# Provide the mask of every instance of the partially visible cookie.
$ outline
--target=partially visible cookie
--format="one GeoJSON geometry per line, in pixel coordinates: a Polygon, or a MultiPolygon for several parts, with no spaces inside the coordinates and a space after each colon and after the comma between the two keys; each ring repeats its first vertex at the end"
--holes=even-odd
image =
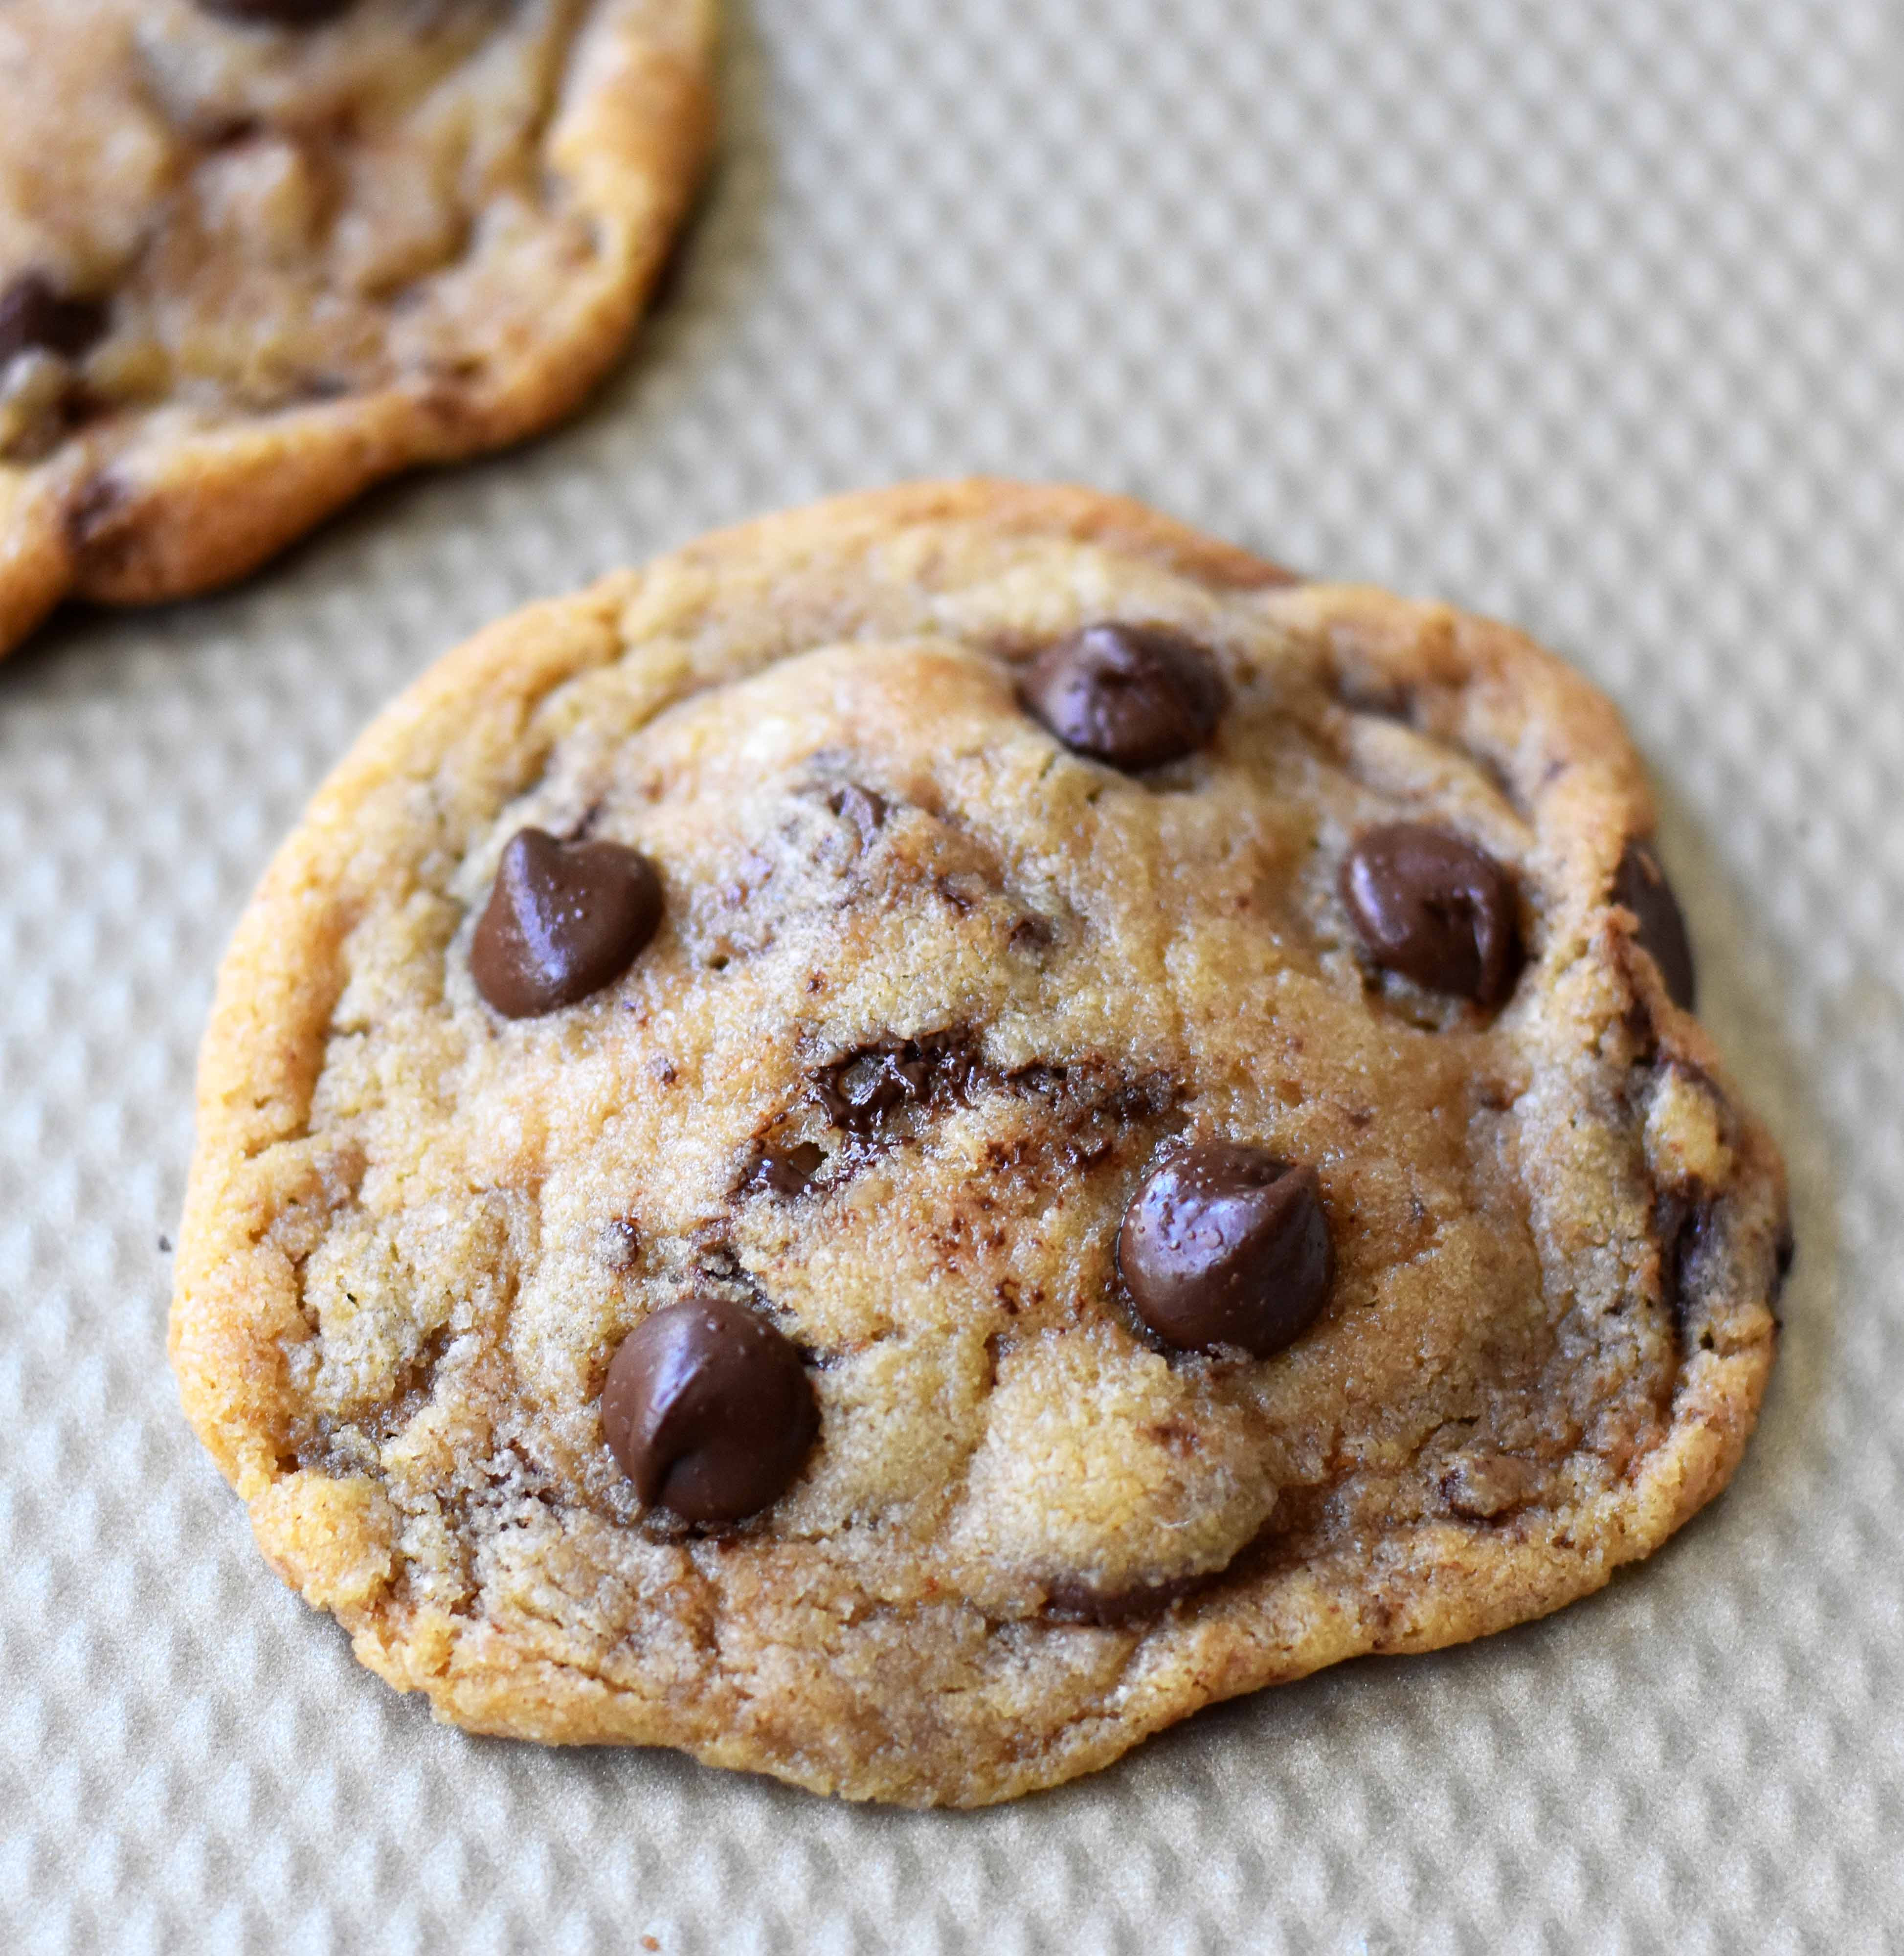
{"type": "Polygon", "coordinates": [[[853,497],[738,530],[504,622],[441,664],[369,730],[288,841],[236,933],[207,1040],[172,1337],[185,1405],[283,1577],[342,1620],[365,1663],[470,1728],[556,1742],[659,1743],[848,1797],[973,1805],[1083,1773],[1199,1705],[1367,1652],[1426,1650],[1537,1616],[1598,1587],[1710,1500],[1740,1459],[1772,1361],[1787,1226],[1780,1162],[1690,1012],[1691,948],[1656,851],[1642,768],[1608,702],[1525,637],[1441,607],[1291,579],[1117,500],[984,481],[853,497]]]}
{"type": "Polygon", "coordinates": [[[624,345],[703,171],[712,136],[713,0],[8,0],[0,14],[0,651],[8,649],[64,595],[132,604],[195,592],[242,574],[371,483],[411,465],[466,456],[538,430],[571,409],[624,345]]]}

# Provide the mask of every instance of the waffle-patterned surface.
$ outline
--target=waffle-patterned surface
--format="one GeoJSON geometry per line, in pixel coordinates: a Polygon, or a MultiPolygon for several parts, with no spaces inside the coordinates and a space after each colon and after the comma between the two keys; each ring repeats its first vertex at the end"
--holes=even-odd
{"type": "Polygon", "coordinates": [[[1896,1521],[1904,1469],[1904,831],[1893,803],[1904,749],[1904,248],[1900,29],[1879,1],[1557,0],[1010,0],[933,8],[848,0],[734,0],[725,162],[668,301],[594,410],[565,433],[495,463],[385,491],[241,592],[158,615],[64,619],[0,671],[0,1942],[27,1951],[533,1950],[1053,1951],[1880,1949],[1904,1936],[1904,1558],[1896,1521]],[[369,714],[437,654],[500,610],[725,521],[838,487],[974,468],[1128,491],[1290,563],[1505,613],[1571,655],[1618,698],[1659,775],[1664,844],[1701,953],[1704,1012],[1788,1151],[1801,1253],[1762,1434],[1730,1492],[1654,1562],[1549,1622],[1435,1658],[1362,1663],[1196,1719],[1096,1779],[975,1816],[858,1811],[656,1755],[554,1754],[463,1737],[386,1691],[261,1566],[238,1509],[182,1425],[163,1356],[169,1238],[185,1173],[193,1053],[222,942],[277,837],[369,714]]]}

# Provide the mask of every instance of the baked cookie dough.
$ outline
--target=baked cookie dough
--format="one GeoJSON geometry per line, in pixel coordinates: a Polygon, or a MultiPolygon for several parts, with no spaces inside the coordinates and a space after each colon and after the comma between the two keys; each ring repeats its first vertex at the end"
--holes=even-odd
{"type": "Polygon", "coordinates": [[[464,1727],[545,1741],[655,1743],[853,1798],[977,1805],[1086,1772],[1197,1707],[1365,1652],[1429,1650],[1551,1611],[1653,1549],[1723,1486],[1745,1447],[1771,1364],[1787,1238],[1782,1165],[1690,1011],[1691,950],[1656,853],[1643,769],[1606,700],[1508,628],[1369,590],[1302,582],[1126,501],[984,481],[874,493],[752,525],[504,621],[444,661],[370,729],[287,841],[235,934],[207,1039],[171,1339],[185,1405],[283,1577],[345,1624],[364,1663],[464,1727]]]}
{"type": "Polygon", "coordinates": [[[372,482],[415,463],[450,460],[518,439],[570,411],[624,347],[700,175],[712,142],[714,0],[7,0],[0,16],[0,653],[13,646],[62,596],[137,604],[203,590],[244,573],[372,482]]]}

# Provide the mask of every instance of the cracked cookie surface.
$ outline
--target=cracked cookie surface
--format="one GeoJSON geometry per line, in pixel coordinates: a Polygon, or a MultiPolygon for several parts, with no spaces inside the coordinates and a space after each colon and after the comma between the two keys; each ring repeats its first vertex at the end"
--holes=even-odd
{"type": "Polygon", "coordinates": [[[207,1040],[172,1336],[185,1405],[282,1575],[346,1624],[365,1663],[466,1727],[554,1742],[652,1742],[854,1797],[977,1805],[1072,1778],[1202,1705],[1362,1652],[1433,1648],[1551,1611],[1654,1547],[1725,1484],[1748,1437],[1772,1360],[1786,1216],[1778,1156],[1661,976],[1657,928],[1619,900],[1653,826],[1644,775],[1611,707],[1562,664],[1507,628],[1368,591],[1303,583],[1126,502],[984,481],[885,491],[765,521],[504,622],[441,664],[368,731],[287,841],[235,935],[207,1040]],[[754,1314],[800,1355],[818,1430],[785,1491],[739,1522],[697,1526],[640,1496],[604,1436],[604,1380],[635,1328],[692,1298],[754,1314]],[[1280,1346],[1170,1346],[1137,1313],[1119,1275],[1119,1222],[1169,1163],[1258,1159],[1298,1165],[1328,1223],[1333,1276],[1280,1346]],[[469,949],[507,848],[524,832],[639,851],[663,887],[660,926],[623,970],[576,1003],[513,1019],[485,1002],[469,949]],[[1517,947],[1503,999],[1440,992],[1375,960],[1344,891],[1351,851],[1399,824],[1426,825],[1498,866],[1517,947]],[[1214,727],[1159,765],[1121,767],[1065,746],[1026,706],[1026,674],[1066,636],[1108,625],[1164,630],[1214,664],[1214,727]]]}
{"type": "Polygon", "coordinates": [[[572,409],[624,345],[705,166],[712,130],[713,0],[354,0],[307,25],[282,25],[189,0],[9,0],[0,18],[0,651],[15,643],[63,595],[137,603],[199,591],[243,573],[370,484],[410,465],[452,459],[520,438],[572,409]]]}

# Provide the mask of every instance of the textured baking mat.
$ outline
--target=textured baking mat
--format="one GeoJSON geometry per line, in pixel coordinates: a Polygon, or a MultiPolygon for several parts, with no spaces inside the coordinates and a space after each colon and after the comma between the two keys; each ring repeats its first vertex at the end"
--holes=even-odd
{"type": "Polygon", "coordinates": [[[497,463],[387,491],[238,593],[153,616],[65,618],[0,672],[0,1945],[33,1951],[711,1951],[1875,1950],[1904,1941],[1904,356],[1896,21],[1877,0],[734,0],[725,162],[665,304],[617,380],[570,430],[497,463]],[[356,1667],[338,1630],[278,1585],[179,1416],[162,1347],[196,1041],[222,942],[276,838],[371,712],[438,653],[500,610],[734,519],[832,489],[978,468],[1127,490],[1293,563],[1506,613],[1570,654],[1618,696],[1656,767],[1715,1029],[1790,1153],[1800,1246],[1782,1361],[1757,1444],[1730,1492],[1653,1563],[1550,1621],[1435,1658],[1364,1662],[1201,1717],[1095,1779],[976,1816],[858,1811],[658,1754],[549,1754],[441,1729],[356,1667]]]}

